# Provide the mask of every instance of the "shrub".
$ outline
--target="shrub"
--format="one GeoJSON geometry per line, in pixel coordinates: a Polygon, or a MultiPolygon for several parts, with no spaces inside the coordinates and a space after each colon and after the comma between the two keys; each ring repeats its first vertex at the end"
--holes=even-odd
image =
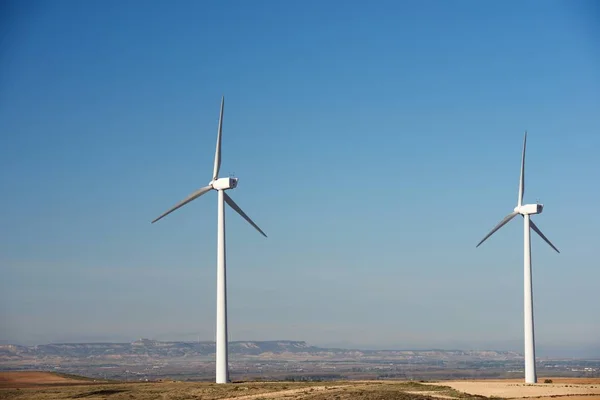
{"type": "Polygon", "coordinates": [[[545,378],[544,383],[548,384],[553,383],[552,379],[546,379],[545,378]]]}

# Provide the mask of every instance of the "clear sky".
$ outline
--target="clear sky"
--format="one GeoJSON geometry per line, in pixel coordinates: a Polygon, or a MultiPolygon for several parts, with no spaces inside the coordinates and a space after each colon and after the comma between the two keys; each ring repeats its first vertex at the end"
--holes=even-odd
{"type": "Polygon", "coordinates": [[[558,255],[536,236],[532,237],[536,331],[539,353],[600,354],[599,271],[600,215],[593,209],[600,204],[600,10],[595,1],[236,1],[63,1],[0,1],[0,341],[16,343],[45,343],[54,341],[125,340],[146,337],[162,340],[214,339],[216,264],[216,193],[211,193],[151,226],[150,221],[211,179],[220,97],[226,95],[222,174],[235,173],[241,180],[231,196],[270,236],[264,239],[231,210],[227,215],[230,340],[297,339],[320,345],[409,348],[522,348],[523,234],[519,217],[478,248],[474,245],[516,205],[522,134],[529,130],[525,201],[545,203],[544,213],[533,219],[561,251],[558,255]]]}

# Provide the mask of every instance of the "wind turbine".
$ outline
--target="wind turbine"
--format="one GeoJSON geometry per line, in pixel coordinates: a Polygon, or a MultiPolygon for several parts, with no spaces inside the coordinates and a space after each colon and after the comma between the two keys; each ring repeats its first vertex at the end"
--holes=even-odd
{"type": "Polygon", "coordinates": [[[543,208],[543,204],[523,204],[523,198],[525,187],[524,179],[525,167],[525,154],[526,148],[527,132],[525,132],[523,145],[518,202],[512,213],[509,214],[480,241],[477,247],[517,215],[521,214],[524,219],[524,339],[525,361],[525,383],[537,383],[535,360],[534,320],[533,313],[533,295],[531,261],[531,249],[530,228],[534,231],[557,252],[560,253],[558,249],[550,242],[537,226],[530,218],[531,215],[542,213],[543,208]]]}
{"type": "Polygon", "coordinates": [[[212,190],[216,190],[218,194],[218,211],[217,218],[218,222],[217,237],[217,307],[216,330],[216,383],[225,383],[229,382],[228,359],[227,307],[226,284],[226,263],[225,240],[225,214],[224,203],[226,203],[265,237],[267,236],[246,214],[225,191],[236,187],[238,179],[233,177],[223,178],[218,178],[221,162],[221,144],[224,103],[224,97],[222,97],[213,172],[212,179],[206,186],[199,189],[154,220],[153,223],[159,220],[172,212],[212,190]]]}

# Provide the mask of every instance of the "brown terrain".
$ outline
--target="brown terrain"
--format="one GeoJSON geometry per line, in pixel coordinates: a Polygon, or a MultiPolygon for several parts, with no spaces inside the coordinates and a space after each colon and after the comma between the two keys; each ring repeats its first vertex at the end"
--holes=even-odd
{"type": "Polygon", "coordinates": [[[57,374],[49,372],[0,372],[0,399],[28,399],[35,400],[58,399],[82,399],[96,400],[100,399],[121,400],[125,399],[140,400],[160,399],[171,400],[195,399],[212,400],[222,399],[237,400],[284,399],[340,400],[351,399],[371,400],[380,399],[420,400],[431,399],[480,399],[484,398],[503,399],[511,399],[534,398],[538,400],[600,400],[600,378],[552,378],[553,382],[546,384],[526,385],[520,380],[443,381],[434,383],[419,383],[408,381],[349,381],[327,382],[243,382],[226,385],[172,381],[135,383],[99,381],[81,377],[57,374]]]}
{"type": "MultiPolygon", "coordinates": [[[[600,378],[552,378],[552,383],[525,384],[522,380],[511,379],[503,380],[457,381],[451,381],[443,382],[444,385],[448,386],[457,391],[487,397],[514,398],[555,398],[568,397],[568,400],[576,400],[574,396],[583,397],[587,400],[600,400],[600,378]]],[[[543,378],[538,381],[542,382],[547,378],[543,378]]]]}
{"type": "Polygon", "coordinates": [[[12,372],[0,372],[0,388],[16,388],[33,387],[53,385],[71,385],[75,384],[82,385],[87,385],[96,381],[87,378],[76,376],[72,376],[47,372],[39,372],[31,371],[22,372],[16,371],[12,372]]]}

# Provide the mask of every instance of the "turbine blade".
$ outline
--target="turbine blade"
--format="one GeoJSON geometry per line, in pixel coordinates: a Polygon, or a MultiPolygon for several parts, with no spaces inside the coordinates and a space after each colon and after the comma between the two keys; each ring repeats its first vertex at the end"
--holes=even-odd
{"type": "Polygon", "coordinates": [[[267,235],[251,220],[239,206],[235,203],[231,197],[224,192],[224,199],[226,203],[240,215],[248,222],[259,232],[264,236],[267,237],[267,235]]]}
{"type": "Polygon", "coordinates": [[[201,196],[209,191],[213,189],[212,186],[206,186],[202,188],[193,193],[169,210],[151,222],[154,223],[172,212],[201,196]]]}
{"type": "Polygon", "coordinates": [[[525,132],[523,146],[522,156],[521,169],[520,178],[519,191],[518,206],[521,206],[523,201],[525,186],[525,180],[524,176],[525,170],[525,156],[526,148],[527,132],[525,132]]]}
{"type": "Polygon", "coordinates": [[[503,226],[506,224],[517,215],[518,215],[518,212],[513,212],[509,214],[500,222],[500,223],[493,228],[491,232],[490,232],[478,243],[476,247],[478,247],[487,239],[503,226]]]}
{"type": "Polygon", "coordinates": [[[213,180],[217,179],[219,173],[221,162],[221,147],[222,127],[224,107],[224,96],[222,96],[219,121],[215,157],[214,161],[213,180]]]}
{"type": "Polygon", "coordinates": [[[532,220],[530,220],[530,227],[548,244],[558,253],[560,253],[560,252],[546,237],[532,220]]]}

